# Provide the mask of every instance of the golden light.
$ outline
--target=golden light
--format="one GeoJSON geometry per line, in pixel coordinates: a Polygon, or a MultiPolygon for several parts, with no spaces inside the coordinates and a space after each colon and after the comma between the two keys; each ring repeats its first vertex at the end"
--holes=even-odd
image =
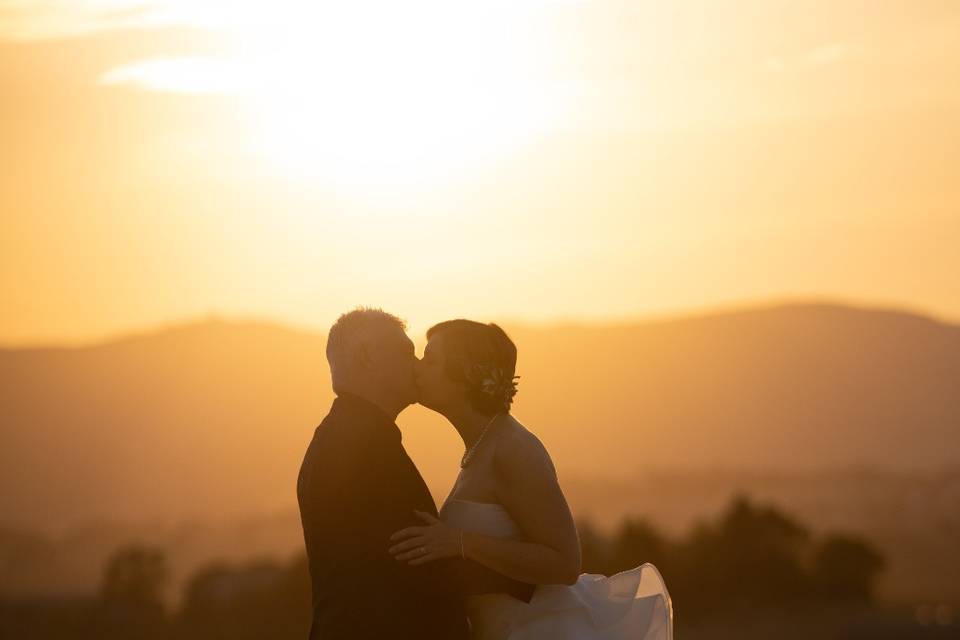
{"type": "MultiPolygon", "coordinates": [[[[243,46],[231,57],[145,60],[112,71],[102,79],[108,83],[130,83],[154,90],[199,93],[237,93],[253,112],[254,131],[250,132],[253,149],[272,170],[292,179],[328,179],[346,183],[391,182],[403,184],[427,182],[480,164],[507,152],[561,122],[569,103],[558,83],[550,84],[543,68],[544,44],[523,27],[523,12],[508,3],[313,3],[301,2],[272,5],[243,3],[227,25],[243,46]]],[[[203,25],[211,20],[212,8],[203,4],[194,7],[193,21],[203,25]]],[[[188,5],[172,3],[167,8],[174,13],[188,11],[188,5]]]]}
{"type": "Polygon", "coordinates": [[[276,73],[257,94],[267,156],[292,174],[334,176],[341,179],[414,181],[438,176],[508,149],[555,122],[557,106],[534,76],[532,44],[521,41],[503,27],[495,12],[401,11],[398,6],[372,24],[366,15],[343,12],[323,37],[297,37],[292,45],[269,47],[276,52],[267,66],[276,73]]]}

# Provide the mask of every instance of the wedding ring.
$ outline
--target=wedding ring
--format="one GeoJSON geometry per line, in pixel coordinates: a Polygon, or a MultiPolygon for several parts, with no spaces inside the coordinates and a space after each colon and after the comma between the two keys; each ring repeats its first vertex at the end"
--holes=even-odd
{"type": "Polygon", "coordinates": [[[425,555],[427,554],[427,550],[425,546],[421,546],[419,551],[420,555],[425,555]]]}

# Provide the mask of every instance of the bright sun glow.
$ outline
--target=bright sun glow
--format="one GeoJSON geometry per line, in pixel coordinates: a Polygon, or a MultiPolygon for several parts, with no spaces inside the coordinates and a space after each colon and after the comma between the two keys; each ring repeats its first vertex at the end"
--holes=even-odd
{"type": "MultiPolygon", "coordinates": [[[[259,130],[252,133],[254,148],[275,170],[293,178],[412,183],[429,181],[503,153],[561,122],[567,100],[558,87],[544,81],[541,45],[520,27],[524,13],[508,3],[436,3],[356,2],[352,3],[289,3],[279,12],[276,5],[244,4],[231,17],[229,28],[240,35],[242,54],[229,58],[189,58],[146,60],[113,70],[104,77],[103,82],[133,84],[153,90],[199,93],[238,93],[245,96],[259,130]]],[[[194,22],[209,23],[213,10],[194,8],[194,22]]],[[[170,11],[186,11],[181,5],[170,4],[170,11]]]]}

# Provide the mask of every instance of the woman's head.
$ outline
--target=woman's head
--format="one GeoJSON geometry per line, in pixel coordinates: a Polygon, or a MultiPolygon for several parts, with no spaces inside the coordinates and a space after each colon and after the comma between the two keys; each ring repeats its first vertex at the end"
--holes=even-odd
{"type": "Polygon", "coordinates": [[[416,370],[421,404],[442,413],[453,410],[466,403],[482,414],[491,416],[498,413],[508,412],[516,392],[515,373],[517,354],[517,348],[500,326],[459,319],[440,323],[430,328],[427,334],[428,342],[423,357],[416,370]]]}

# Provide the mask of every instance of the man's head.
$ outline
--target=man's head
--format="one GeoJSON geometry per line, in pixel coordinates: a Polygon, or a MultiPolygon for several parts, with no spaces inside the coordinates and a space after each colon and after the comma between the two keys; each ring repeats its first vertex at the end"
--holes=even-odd
{"type": "Polygon", "coordinates": [[[405,333],[406,323],[398,317],[378,309],[359,308],[341,315],[329,331],[326,352],[331,371],[334,393],[352,393],[373,402],[390,413],[394,409],[398,412],[419,399],[414,381],[414,366],[417,360],[413,343],[405,333]]]}

